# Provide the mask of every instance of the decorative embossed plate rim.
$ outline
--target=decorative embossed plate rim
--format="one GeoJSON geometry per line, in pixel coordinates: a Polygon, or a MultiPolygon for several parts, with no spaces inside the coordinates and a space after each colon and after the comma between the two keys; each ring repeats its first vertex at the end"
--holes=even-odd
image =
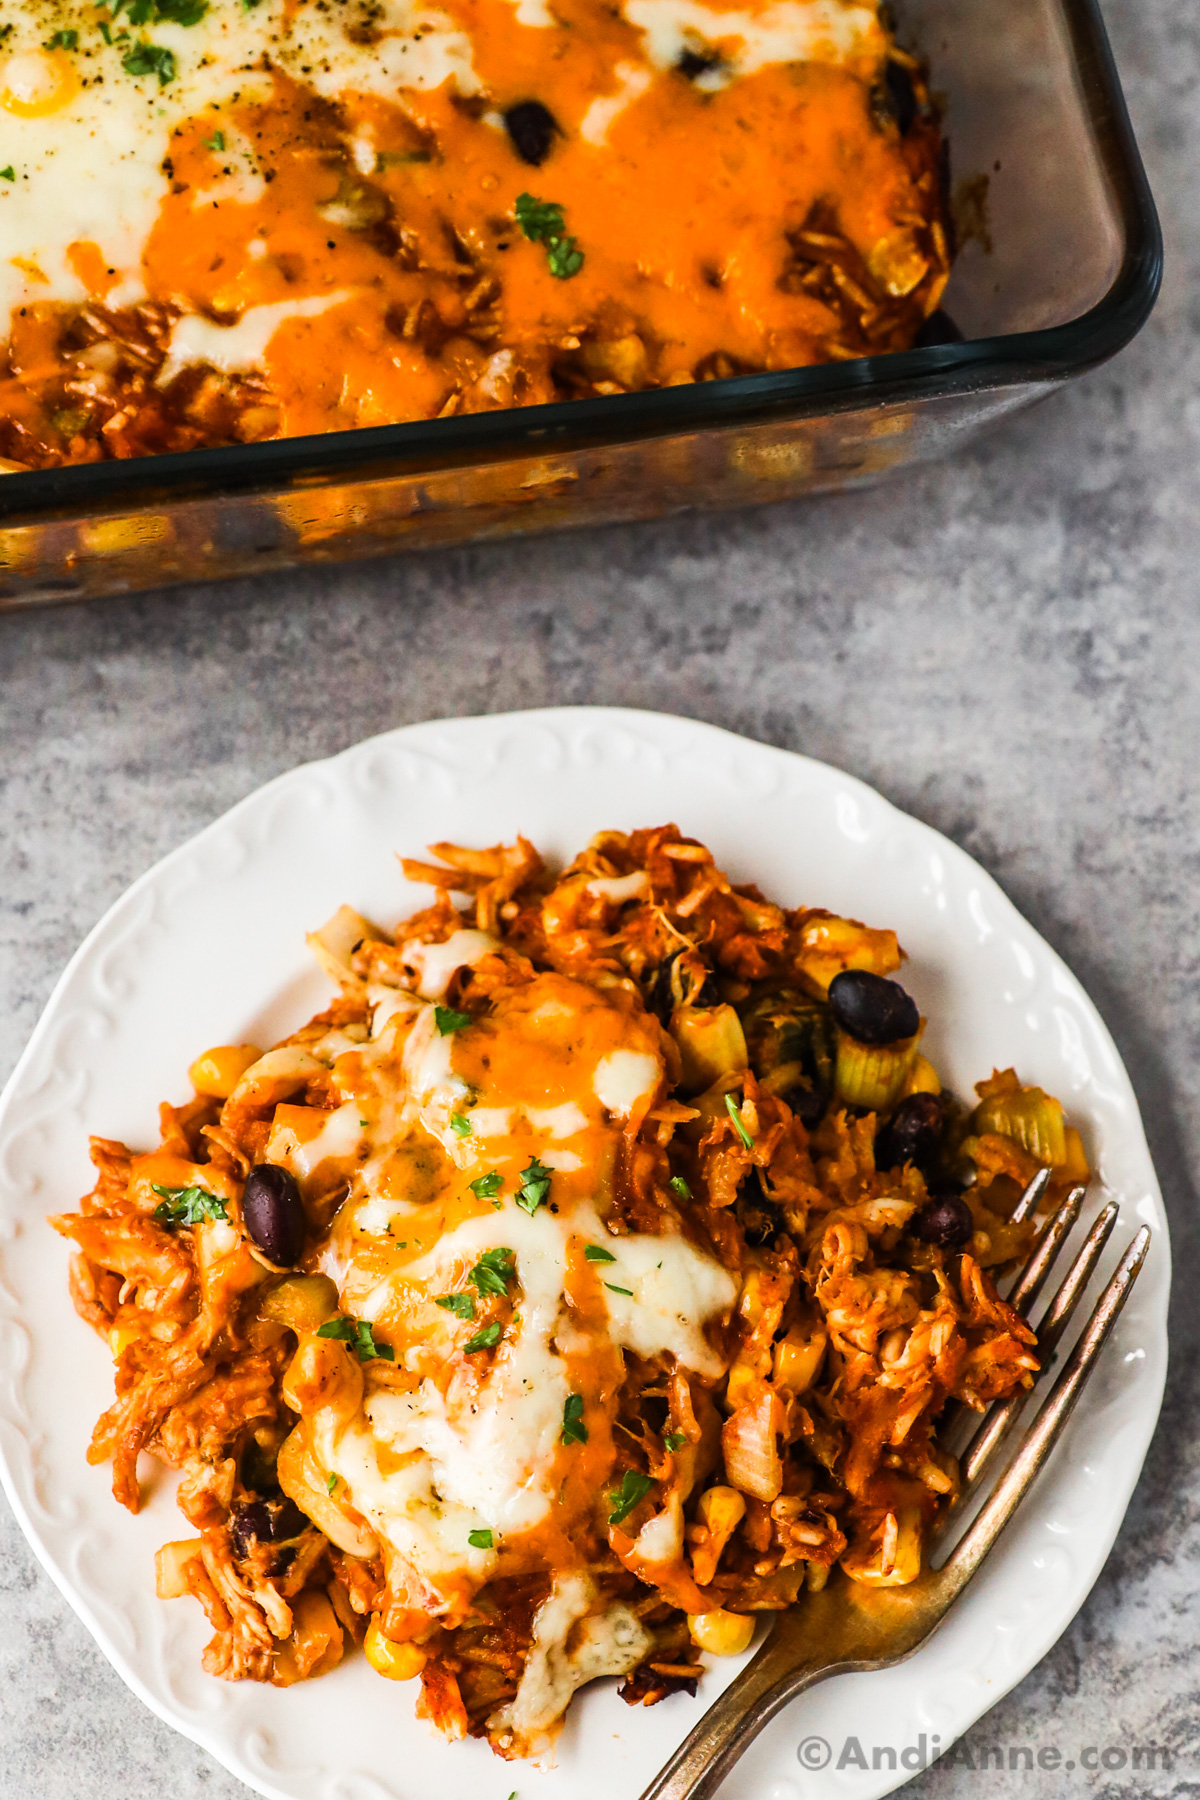
{"type": "MultiPolygon", "coordinates": [[[[412,1688],[384,1686],[358,1656],[321,1681],[284,1691],[212,1681],[199,1668],[207,1632],[197,1606],[154,1598],[152,1550],[184,1527],[164,1481],[135,1519],[112,1502],[106,1471],[85,1464],[90,1425],[112,1394],[109,1361],[69,1308],[65,1248],[42,1221],[90,1186],[86,1132],[150,1141],[159,1098],[185,1098],[187,1063],[209,1041],[270,1041],[321,1005],[327,984],[308,965],[302,936],[345,899],[388,922],[416,902],[392,858],[438,837],[485,843],[522,831],[552,855],[571,854],[594,829],[676,820],[734,874],[786,902],[820,904],[896,928],[911,957],[906,979],[932,1022],[928,1043],[935,1062],[958,1088],[1011,1061],[1082,1115],[1098,1178],[1088,1214],[1110,1195],[1122,1205],[1116,1245],[1147,1221],[1157,1234],[1141,1281],[1057,1455],[993,1560],[940,1633],[909,1663],[884,1673],[843,1677],[800,1698],[773,1722],[721,1790],[731,1800],[875,1800],[955,1739],[1046,1653],[1085,1598],[1116,1535],[1156,1422],[1165,1374],[1169,1253],[1165,1215],[1129,1080],[1099,1015],[1070,972],[966,853],[838,770],[689,720],[614,709],[570,708],[412,725],[273,780],[139,879],[90,934],[65,971],[0,1101],[0,1476],[33,1549],[124,1679],[149,1706],[258,1791],[281,1800],[427,1800],[444,1791],[533,1800],[605,1800],[638,1792],[699,1714],[686,1699],[630,1710],[606,1682],[575,1703],[552,1770],[504,1768],[478,1743],[445,1746],[412,1718],[412,1688]],[[897,1771],[859,1767],[850,1739],[868,1765],[882,1746],[897,1752],[897,1771]]],[[[706,1675],[699,1700],[711,1699],[739,1665],[725,1664],[706,1675]]]]}

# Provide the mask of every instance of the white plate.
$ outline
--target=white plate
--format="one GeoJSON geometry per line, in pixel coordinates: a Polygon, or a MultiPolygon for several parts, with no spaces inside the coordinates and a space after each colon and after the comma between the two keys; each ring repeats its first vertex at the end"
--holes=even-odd
{"type": "Polygon", "coordinates": [[[212,1041],[273,1041],[323,1004],[329,987],[310,965],[303,938],[344,900],[388,924],[427,896],[403,883],[394,857],[440,839],[487,844],[523,832],[552,857],[569,857],[596,829],[675,822],[710,845],[728,872],[787,904],[817,904],[896,929],[911,958],[904,978],[932,1023],[929,1054],[957,1089],[1007,1064],[1061,1097],[1081,1122],[1099,1177],[1088,1210],[1110,1195],[1122,1206],[1112,1257],[1142,1221],[1156,1232],[1144,1273],[1056,1457],[1006,1540],[943,1630],[909,1663],[885,1673],[844,1677],[801,1697],[774,1722],[721,1789],[727,1800],[871,1800],[908,1778],[920,1749],[943,1749],[1043,1657],[1085,1598],[1116,1535],[1155,1424],[1164,1380],[1169,1256],[1166,1221],[1130,1083],[1097,1011],[1062,963],[968,855],[858,782],[826,766],[681,719],[606,709],[568,709],[417,725],[274,780],[142,877],[96,927],[66,970],[0,1103],[0,1440],[5,1490],[36,1553],[124,1679],[158,1713],[261,1793],[296,1800],[429,1800],[446,1793],[529,1800],[632,1800],[738,1666],[726,1663],[705,1677],[698,1703],[679,1696],[651,1709],[628,1708],[606,1682],[574,1704],[553,1771],[502,1765],[478,1742],[447,1746],[413,1718],[414,1689],[382,1683],[357,1655],[324,1679],[285,1690],[209,1679],[199,1665],[208,1630],[195,1603],[154,1598],[153,1549],[182,1530],[166,1481],[137,1518],[111,1500],[108,1471],[84,1461],[91,1425],[112,1395],[105,1347],[75,1318],[66,1293],[67,1248],[42,1221],[89,1188],[88,1131],[150,1145],[160,1098],[185,1099],[189,1060],[212,1041]],[[894,1773],[845,1761],[844,1740],[856,1739],[869,1766],[875,1749],[910,1752],[894,1773]]]}

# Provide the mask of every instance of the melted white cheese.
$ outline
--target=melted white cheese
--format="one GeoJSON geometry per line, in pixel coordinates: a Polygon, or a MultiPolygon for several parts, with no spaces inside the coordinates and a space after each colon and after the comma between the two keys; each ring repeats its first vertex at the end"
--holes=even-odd
{"type": "Polygon", "coordinates": [[[534,28],[545,28],[554,26],[558,21],[544,0],[516,0],[515,15],[517,22],[523,26],[534,28]]]}
{"type": "Polygon", "coordinates": [[[414,996],[403,990],[371,987],[368,991],[368,999],[373,1009],[371,1036],[376,1039],[381,1038],[389,1024],[399,1015],[415,1013],[420,1008],[414,996]]]}
{"type": "MultiPolygon", "coordinates": [[[[708,1338],[708,1326],[733,1310],[739,1282],[714,1259],[681,1236],[611,1235],[577,1173],[617,1132],[604,1113],[624,1119],[652,1096],[663,1075],[660,1057],[641,1050],[598,1051],[612,1036],[599,1033],[594,1064],[566,1059],[562,1100],[539,1077],[541,1105],[504,1086],[467,1111],[470,1090],[453,1065],[458,1034],[439,1032],[433,998],[460,966],[492,948],[485,934],[460,932],[444,946],[421,947],[413,966],[429,998],[389,1014],[389,995],[373,993],[378,1033],[368,1044],[350,1046],[344,1075],[356,1096],[340,1112],[368,1111],[370,1159],[358,1164],[351,1195],[321,1261],[342,1287],[345,1308],[386,1332],[401,1320],[395,1368],[411,1378],[410,1388],[379,1387],[349,1426],[323,1419],[317,1451],[326,1468],[346,1481],[349,1498],[408,1571],[409,1589],[430,1614],[454,1614],[468,1588],[485,1580],[496,1554],[469,1546],[470,1532],[491,1532],[496,1549],[543,1523],[559,1499],[558,1469],[564,1408],[573,1388],[572,1361],[615,1345],[648,1360],[660,1356],[713,1380],[726,1366],[708,1338]],[[488,1209],[453,1224],[423,1253],[381,1275],[370,1238],[387,1233],[400,1245],[429,1203],[428,1175],[417,1173],[410,1198],[400,1147],[423,1146],[418,1163],[438,1154],[466,1176],[501,1169],[504,1184],[488,1209]],[[514,1255],[513,1307],[495,1353],[483,1364],[459,1356],[478,1324],[432,1304],[438,1297],[471,1290],[470,1271],[486,1252],[504,1247],[514,1255]],[[581,1242],[606,1245],[612,1260],[593,1271],[604,1284],[605,1317],[585,1329],[565,1297],[569,1268],[581,1242]],[[575,1180],[531,1214],[516,1204],[516,1173],[533,1157],[575,1180]],[[472,1132],[460,1138],[449,1121],[465,1114],[472,1132]]],[[[632,1616],[603,1627],[592,1619],[590,1598],[568,1655],[547,1614],[545,1654],[512,1720],[513,1731],[534,1731],[552,1697],[556,1715],[574,1685],[610,1668],[631,1666],[642,1652],[632,1616]]],[[[551,1042],[575,1042],[576,1011],[553,985],[518,1027],[546,1031],[551,1042]]]]}
{"type": "Polygon", "coordinates": [[[330,1158],[346,1159],[354,1157],[362,1140],[363,1130],[357,1104],[350,1102],[327,1114],[319,1133],[303,1141],[288,1123],[274,1125],[268,1142],[267,1159],[288,1168],[302,1183],[311,1177],[322,1162],[330,1158]]]}
{"type": "Polygon", "coordinates": [[[642,1100],[652,1093],[660,1078],[662,1070],[659,1060],[649,1053],[626,1050],[618,1050],[601,1059],[596,1068],[593,1083],[594,1092],[605,1107],[618,1118],[628,1118],[642,1100]]]}
{"type": "Polygon", "coordinates": [[[418,992],[427,1000],[439,1000],[443,998],[455,973],[462,967],[472,967],[499,946],[497,940],[483,930],[459,929],[443,942],[427,944],[417,941],[406,943],[403,953],[405,965],[414,971],[418,992]]]}
{"type": "Polygon", "coordinates": [[[704,1323],[732,1308],[737,1292],[737,1278],[681,1237],[609,1236],[593,1210],[583,1206],[564,1219],[542,1208],[532,1217],[509,1203],[446,1234],[429,1253],[382,1282],[359,1308],[361,1316],[377,1320],[398,1286],[421,1281],[432,1296],[452,1290],[486,1249],[512,1248],[521,1289],[518,1327],[506,1334],[482,1389],[459,1407],[427,1379],[413,1395],[379,1394],[367,1404],[372,1424],[392,1455],[414,1458],[397,1476],[372,1473],[369,1492],[360,1493],[339,1449],[329,1466],[348,1480],[355,1504],[401,1554],[428,1567],[429,1542],[441,1539],[423,1513],[433,1504],[438,1520],[448,1506],[467,1531],[483,1524],[498,1536],[530,1529],[545,1517],[555,1499],[550,1477],[570,1386],[563,1348],[580,1348],[562,1301],[569,1239],[574,1233],[607,1246],[615,1261],[602,1267],[603,1281],[632,1289],[632,1297],[607,1292],[612,1340],[646,1359],[667,1351],[685,1368],[716,1379],[726,1366],[704,1337],[704,1323]]]}
{"type": "Polygon", "coordinates": [[[228,374],[260,367],[265,351],[280,325],[288,321],[317,316],[353,297],[352,290],[342,290],[326,295],[248,308],[234,324],[222,325],[197,315],[185,315],[176,322],[169,343],[167,357],[158,378],[158,385],[166,386],[188,365],[203,362],[228,374]]]}
{"type": "Polygon", "coordinates": [[[531,1126],[537,1131],[557,1140],[569,1139],[587,1129],[588,1121],[581,1108],[573,1102],[567,1102],[553,1107],[539,1108],[526,1106],[522,1109],[531,1126]]]}
{"type": "Polygon", "coordinates": [[[453,1033],[442,1033],[438,1027],[433,1005],[424,1008],[409,1032],[403,1052],[403,1069],[409,1090],[427,1128],[440,1137],[448,1131],[448,1113],[469,1091],[465,1083],[454,1073],[452,1065],[453,1033]]]}
{"type": "Polygon", "coordinates": [[[684,1367],[716,1380],[727,1365],[708,1344],[700,1325],[732,1307],[737,1291],[737,1280],[715,1260],[682,1238],[633,1234],[616,1237],[606,1234],[597,1238],[615,1258],[601,1270],[614,1340],[644,1359],[669,1351],[684,1367]],[[613,1289],[631,1289],[631,1296],[613,1289]]]}
{"type": "Polygon", "coordinates": [[[531,1647],[514,1700],[487,1721],[492,1729],[511,1730],[524,1747],[563,1713],[573,1693],[586,1682],[602,1676],[628,1673],[645,1656],[653,1644],[649,1634],[629,1608],[619,1603],[600,1613],[587,1617],[596,1600],[595,1586],[587,1575],[572,1573],[556,1578],[550,1594],[535,1614],[531,1647]]]}
{"type": "MultiPolygon", "coordinates": [[[[597,147],[605,144],[609,129],[617,116],[650,87],[653,78],[651,70],[628,63],[620,63],[612,70],[621,85],[616,95],[601,97],[590,104],[580,126],[580,136],[597,147]]],[[[641,893],[648,888],[648,877],[644,871],[637,871],[625,878],[598,877],[586,883],[586,892],[592,895],[605,897],[618,903],[641,893]]]]}
{"type": "Polygon", "coordinates": [[[713,89],[770,64],[797,62],[844,63],[863,53],[882,53],[885,43],[875,7],[855,4],[853,0],[778,0],[757,10],[725,10],[700,4],[698,0],[625,0],[622,9],[626,18],[644,33],[647,58],[662,71],[676,67],[686,49],[720,49],[721,62],[697,78],[696,86],[713,89]]]}

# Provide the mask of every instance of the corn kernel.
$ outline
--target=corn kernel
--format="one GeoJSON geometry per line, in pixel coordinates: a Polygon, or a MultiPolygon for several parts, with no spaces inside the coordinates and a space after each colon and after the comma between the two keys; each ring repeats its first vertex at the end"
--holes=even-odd
{"type": "Polygon", "coordinates": [[[107,1334],[113,1360],[119,1360],[125,1348],[139,1337],[140,1333],[136,1326],[127,1323],[112,1326],[107,1334]]]}
{"type": "Polygon", "coordinates": [[[751,1391],[759,1379],[753,1366],[747,1363],[735,1362],[730,1369],[724,1405],[733,1412],[750,1398],[751,1391]]]}
{"type": "Polygon", "coordinates": [[[916,1580],[921,1571],[922,1557],[922,1518],[918,1508],[904,1508],[888,1515],[877,1541],[854,1547],[842,1559],[842,1566],[846,1574],[863,1585],[881,1587],[906,1585],[916,1580]]]}
{"type": "Polygon", "coordinates": [[[189,1575],[191,1567],[198,1564],[202,1567],[202,1540],[198,1537],[190,1540],[178,1540],[162,1544],[155,1556],[157,1598],[164,1599],[183,1597],[192,1591],[189,1575]]]}
{"type": "Polygon", "coordinates": [[[694,1642],[710,1654],[721,1656],[736,1656],[748,1649],[754,1635],[755,1621],[752,1615],[737,1615],[721,1608],[702,1614],[688,1616],[689,1631],[694,1642]]]}
{"type": "Polygon", "coordinates": [[[408,1680],[418,1675],[428,1659],[428,1652],[413,1642],[396,1643],[386,1638],[380,1630],[377,1617],[373,1617],[365,1638],[364,1649],[369,1664],[381,1675],[392,1680],[408,1680]]]}
{"type": "Polygon", "coordinates": [[[698,1510],[703,1523],[715,1534],[719,1533],[725,1542],[745,1515],[745,1498],[737,1490],[727,1486],[715,1486],[705,1491],[700,1498],[698,1510]]]}
{"type": "Polygon", "coordinates": [[[774,1377],[776,1385],[793,1393],[802,1393],[812,1386],[818,1374],[827,1345],[827,1334],[820,1326],[796,1324],[792,1326],[784,1338],[776,1344],[774,1352],[774,1377]]]}
{"type": "Polygon", "coordinates": [[[705,1491],[700,1498],[698,1512],[701,1528],[696,1534],[699,1539],[692,1552],[693,1570],[697,1584],[704,1587],[712,1581],[724,1549],[745,1514],[746,1506],[743,1494],[728,1486],[716,1486],[705,1491]]]}
{"type": "Polygon", "coordinates": [[[197,1093],[215,1098],[226,1099],[232,1094],[243,1074],[261,1058],[262,1052],[253,1045],[228,1045],[211,1048],[201,1055],[190,1067],[189,1076],[197,1093]]]}
{"type": "Polygon", "coordinates": [[[1079,1131],[1072,1127],[1066,1127],[1064,1135],[1066,1152],[1065,1162],[1058,1171],[1058,1177],[1072,1184],[1090,1182],[1090,1171],[1079,1131]]]}
{"type": "Polygon", "coordinates": [[[906,1095],[921,1093],[939,1094],[942,1090],[942,1085],[934,1067],[924,1056],[917,1055],[905,1087],[906,1095]]]}
{"type": "Polygon", "coordinates": [[[764,1275],[762,1270],[752,1267],[744,1277],[742,1289],[738,1304],[738,1312],[751,1329],[759,1324],[765,1311],[764,1285],[764,1275]]]}

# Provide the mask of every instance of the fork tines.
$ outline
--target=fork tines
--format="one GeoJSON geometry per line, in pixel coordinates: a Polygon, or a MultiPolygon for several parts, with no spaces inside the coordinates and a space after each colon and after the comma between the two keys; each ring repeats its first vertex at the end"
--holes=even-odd
{"type": "MultiPolygon", "coordinates": [[[[1104,1205],[1055,1293],[1037,1329],[1042,1375],[1046,1373],[1079,1305],[1117,1220],[1118,1208],[1114,1201],[1104,1205]]],[[[1008,1297],[1010,1303],[1027,1323],[1060,1251],[1078,1220],[1086,1192],[1084,1184],[1072,1187],[1052,1214],[1023,1267],[1018,1271],[1008,1297]]],[[[959,1512],[978,1486],[983,1473],[1014,1426],[1033,1390],[1023,1388],[988,1410],[959,1453],[961,1488],[953,1512],[959,1512]]],[[[1032,1216],[1046,1192],[1053,1172],[1044,1168],[1029,1182],[1011,1216],[1016,1223],[1032,1216]]]]}
{"type": "MultiPolygon", "coordinates": [[[[965,1583],[987,1554],[1047,1460],[1070,1415],[1142,1267],[1151,1239],[1149,1226],[1139,1228],[1096,1305],[1039,1414],[981,1510],[940,1571],[955,1590],[965,1583]]],[[[1090,1253],[1092,1267],[1112,1226],[1115,1207],[1110,1218],[1102,1214],[1052,1304],[1051,1313],[1057,1316],[1060,1337],[1091,1269],[1085,1266],[1090,1253]]]]}

